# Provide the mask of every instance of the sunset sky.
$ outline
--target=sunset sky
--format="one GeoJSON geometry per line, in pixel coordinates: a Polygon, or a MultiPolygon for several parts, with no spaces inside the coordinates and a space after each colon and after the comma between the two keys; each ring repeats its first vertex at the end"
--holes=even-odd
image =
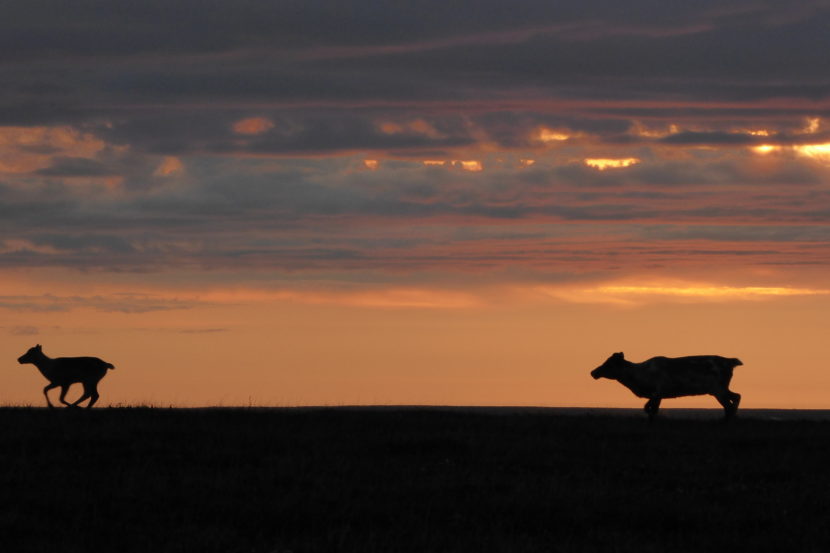
{"type": "MultiPolygon", "coordinates": [[[[644,402],[615,382],[591,380],[589,372],[617,350],[636,362],[655,355],[719,354],[744,360],[732,383],[747,407],[830,408],[830,1],[525,1],[357,2],[206,0],[13,0],[0,6],[0,394],[0,404],[42,405],[43,376],[15,359],[36,342],[51,356],[96,355],[118,366],[101,382],[101,405],[286,405],[403,404],[639,407],[644,402]]],[[[712,397],[666,402],[665,406],[718,406],[712,397]]]]}

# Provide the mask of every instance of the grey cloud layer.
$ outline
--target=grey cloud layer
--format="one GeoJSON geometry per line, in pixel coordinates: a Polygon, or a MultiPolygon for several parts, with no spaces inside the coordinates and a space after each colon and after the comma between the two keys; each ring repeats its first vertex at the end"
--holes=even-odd
{"type": "Polygon", "coordinates": [[[112,1],[15,0],[0,9],[0,267],[66,266],[91,270],[157,271],[166,268],[247,268],[279,271],[364,271],[427,271],[454,265],[503,268],[518,262],[549,272],[558,265],[585,272],[619,263],[618,251],[583,251],[608,239],[608,225],[619,225],[627,242],[725,241],[747,244],[749,255],[769,255],[750,242],[821,244],[830,207],[826,165],[784,154],[762,168],[747,152],[751,146],[830,142],[827,127],[804,133],[807,118],[830,118],[830,1],[572,2],[479,0],[462,2],[412,2],[112,1]],[[642,162],[622,171],[598,172],[582,163],[586,157],[635,157],[642,162]],[[482,173],[420,165],[424,159],[481,161],[482,173]],[[66,127],[62,136],[33,138],[27,130],[66,127]],[[546,143],[538,136],[542,127],[569,139],[546,143]],[[366,171],[362,158],[380,159],[379,170],[366,171]],[[245,118],[261,118],[249,130],[234,127],[245,118]],[[461,236],[486,235],[486,240],[461,240],[461,236]],[[520,169],[525,158],[537,164],[520,169]]]}
{"type": "MultiPolygon", "coordinates": [[[[361,2],[334,5],[327,2],[86,1],[70,4],[56,0],[5,3],[0,15],[0,125],[75,125],[135,151],[174,155],[194,153],[292,156],[367,151],[402,157],[450,156],[451,151],[485,141],[511,148],[528,148],[531,129],[545,124],[590,134],[611,144],[645,141],[628,133],[634,119],[647,116],[668,124],[677,111],[646,114],[628,107],[615,117],[606,114],[619,102],[748,102],[781,98],[815,102],[829,99],[830,6],[821,0],[782,3],[757,1],[672,3],[599,1],[583,2],[523,2],[520,10],[499,0],[419,3],[361,2]],[[268,117],[274,126],[259,136],[241,136],[232,132],[233,121],[250,116],[268,117]],[[424,119],[436,132],[381,132],[378,121],[403,121],[424,119]],[[555,107],[557,101],[603,101],[605,114],[596,108],[555,107]]],[[[709,114],[709,132],[686,131],[663,139],[668,144],[751,144],[758,139],[716,127],[752,117],[735,104],[709,114]]],[[[88,161],[65,159],[39,171],[47,175],[105,175],[113,169],[88,161]]],[[[791,119],[774,123],[784,132],[798,117],[830,115],[825,103],[806,111],[793,101],[790,108],[775,107],[791,119]]]]}
{"type": "MultiPolygon", "coordinates": [[[[0,296],[0,309],[15,311],[36,312],[44,313],[69,311],[76,309],[91,309],[105,312],[142,313],[161,310],[182,309],[192,307],[195,303],[174,300],[167,298],[155,298],[137,294],[115,294],[108,296],[56,296],[48,294],[39,296],[0,296]]],[[[35,327],[14,327],[11,332],[21,335],[39,333],[35,327]]]]}
{"type": "Polygon", "coordinates": [[[523,2],[520,9],[496,0],[489,1],[413,3],[361,2],[334,5],[327,2],[147,2],[107,1],[67,3],[57,0],[38,2],[12,1],[0,9],[0,76],[6,84],[0,98],[0,114],[6,121],[71,119],[139,106],[224,102],[240,105],[262,102],[406,102],[489,99],[519,92],[529,97],[672,98],[751,99],[774,97],[826,98],[830,91],[827,29],[830,13],[826,2],[705,2],[673,3],[597,1],[587,2],[523,2]]]}
{"type": "MultiPolygon", "coordinates": [[[[732,252],[744,247],[748,255],[769,254],[770,244],[779,244],[782,258],[793,259],[790,244],[810,244],[814,252],[803,261],[813,263],[830,255],[824,223],[830,213],[830,191],[822,184],[827,173],[797,165],[801,173],[784,167],[758,178],[730,155],[707,160],[647,163],[619,172],[599,172],[577,163],[544,163],[524,169],[493,164],[479,174],[446,167],[427,168],[416,162],[383,162],[377,171],[365,170],[359,158],[305,160],[191,159],[184,172],[151,189],[80,190],[46,176],[24,188],[12,185],[0,187],[3,214],[0,267],[70,267],[91,271],[162,271],[167,269],[269,271],[275,275],[352,273],[366,279],[373,270],[385,273],[477,269],[498,270],[513,266],[549,271],[575,262],[573,270],[592,272],[619,262],[610,251],[646,244],[663,259],[672,258],[666,244],[693,241],[702,253],[712,250],[701,243],[735,243],[732,252]]],[[[689,245],[672,255],[688,258],[689,245]]]]}

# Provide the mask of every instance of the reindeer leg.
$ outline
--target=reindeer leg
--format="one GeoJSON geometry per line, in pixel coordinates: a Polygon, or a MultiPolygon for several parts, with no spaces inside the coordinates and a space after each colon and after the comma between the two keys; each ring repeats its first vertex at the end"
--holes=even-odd
{"type": "Polygon", "coordinates": [[[72,384],[69,385],[65,385],[61,386],[61,392],[59,398],[60,402],[69,407],[72,405],[66,401],[65,397],[71,385],[72,384]]]}
{"type": "Polygon", "coordinates": [[[84,387],[84,392],[82,396],[70,405],[70,407],[78,407],[80,403],[90,397],[90,394],[85,384],[84,387]]]}
{"type": "Polygon", "coordinates": [[[740,396],[738,397],[737,402],[731,397],[731,392],[725,391],[727,392],[719,393],[714,396],[717,400],[723,407],[725,411],[725,416],[724,420],[727,421],[734,417],[740,398],[740,396]]]}
{"type": "Polygon", "coordinates": [[[90,396],[86,393],[84,393],[81,397],[70,405],[70,407],[77,408],[79,407],[79,403],[80,403],[88,398],[90,396]]]}
{"type": "Polygon", "coordinates": [[[93,383],[87,388],[85,387],[86,394],[90,396],[90,400],[87,406],[86,405],[87,409],[91,408],[97,401],[99,397],[97,390],[97,383],[93,383]]]}
{"type": "Polygon", "coordinates": [[[644,409],[647,414],[649,418],[649,422],[653,421],[654,417],[657,415],[661,401],[661,398],[651,398],[645,405],[644,409]]]}
{"type": "Polygon", "coordinates": [[[54,408],[54,406],[51,402],[48,395],[48,391],[57,387],[58,387],[58,385],[53,383],[48,384],[43,390],[43,393],[46,399],[49,408],[54,408]]]}

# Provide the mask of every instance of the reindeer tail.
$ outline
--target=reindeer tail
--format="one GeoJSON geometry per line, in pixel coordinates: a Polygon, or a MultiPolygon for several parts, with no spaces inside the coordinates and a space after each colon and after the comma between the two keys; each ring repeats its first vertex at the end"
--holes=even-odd
{"type": "Polygon", "coordinates": [[[107,369],[115,369],[115,366],[110,363],[106,363],[105,361],[104,366],[107,369]]]}
{"type": "Polygon", "coordinates": [[[731,362],[731,363],[733,367],[743,365],[742,361],[740,359],[736,358],[732,358],[728,360],[731,362]]]}

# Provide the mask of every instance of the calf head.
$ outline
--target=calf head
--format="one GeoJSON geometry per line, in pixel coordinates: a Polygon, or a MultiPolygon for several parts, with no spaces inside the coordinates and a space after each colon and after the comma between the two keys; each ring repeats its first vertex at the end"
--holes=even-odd
{"type": "Polygon", "coordinates": [[[36,346],[32,347],[24,354],[17,359],[20,364],[34,363],[36,359],[42,356],[42,347],[39,343],[36,346]]]}
{"type": "Polygon", "coordinates": [[[610,356],[603,364],[592,371],[591,375],[594,379],[607,378],[614,380],[618,379],[621,371],[625,365],[625,361],[623,352],[618,352],[610,356]]]}

